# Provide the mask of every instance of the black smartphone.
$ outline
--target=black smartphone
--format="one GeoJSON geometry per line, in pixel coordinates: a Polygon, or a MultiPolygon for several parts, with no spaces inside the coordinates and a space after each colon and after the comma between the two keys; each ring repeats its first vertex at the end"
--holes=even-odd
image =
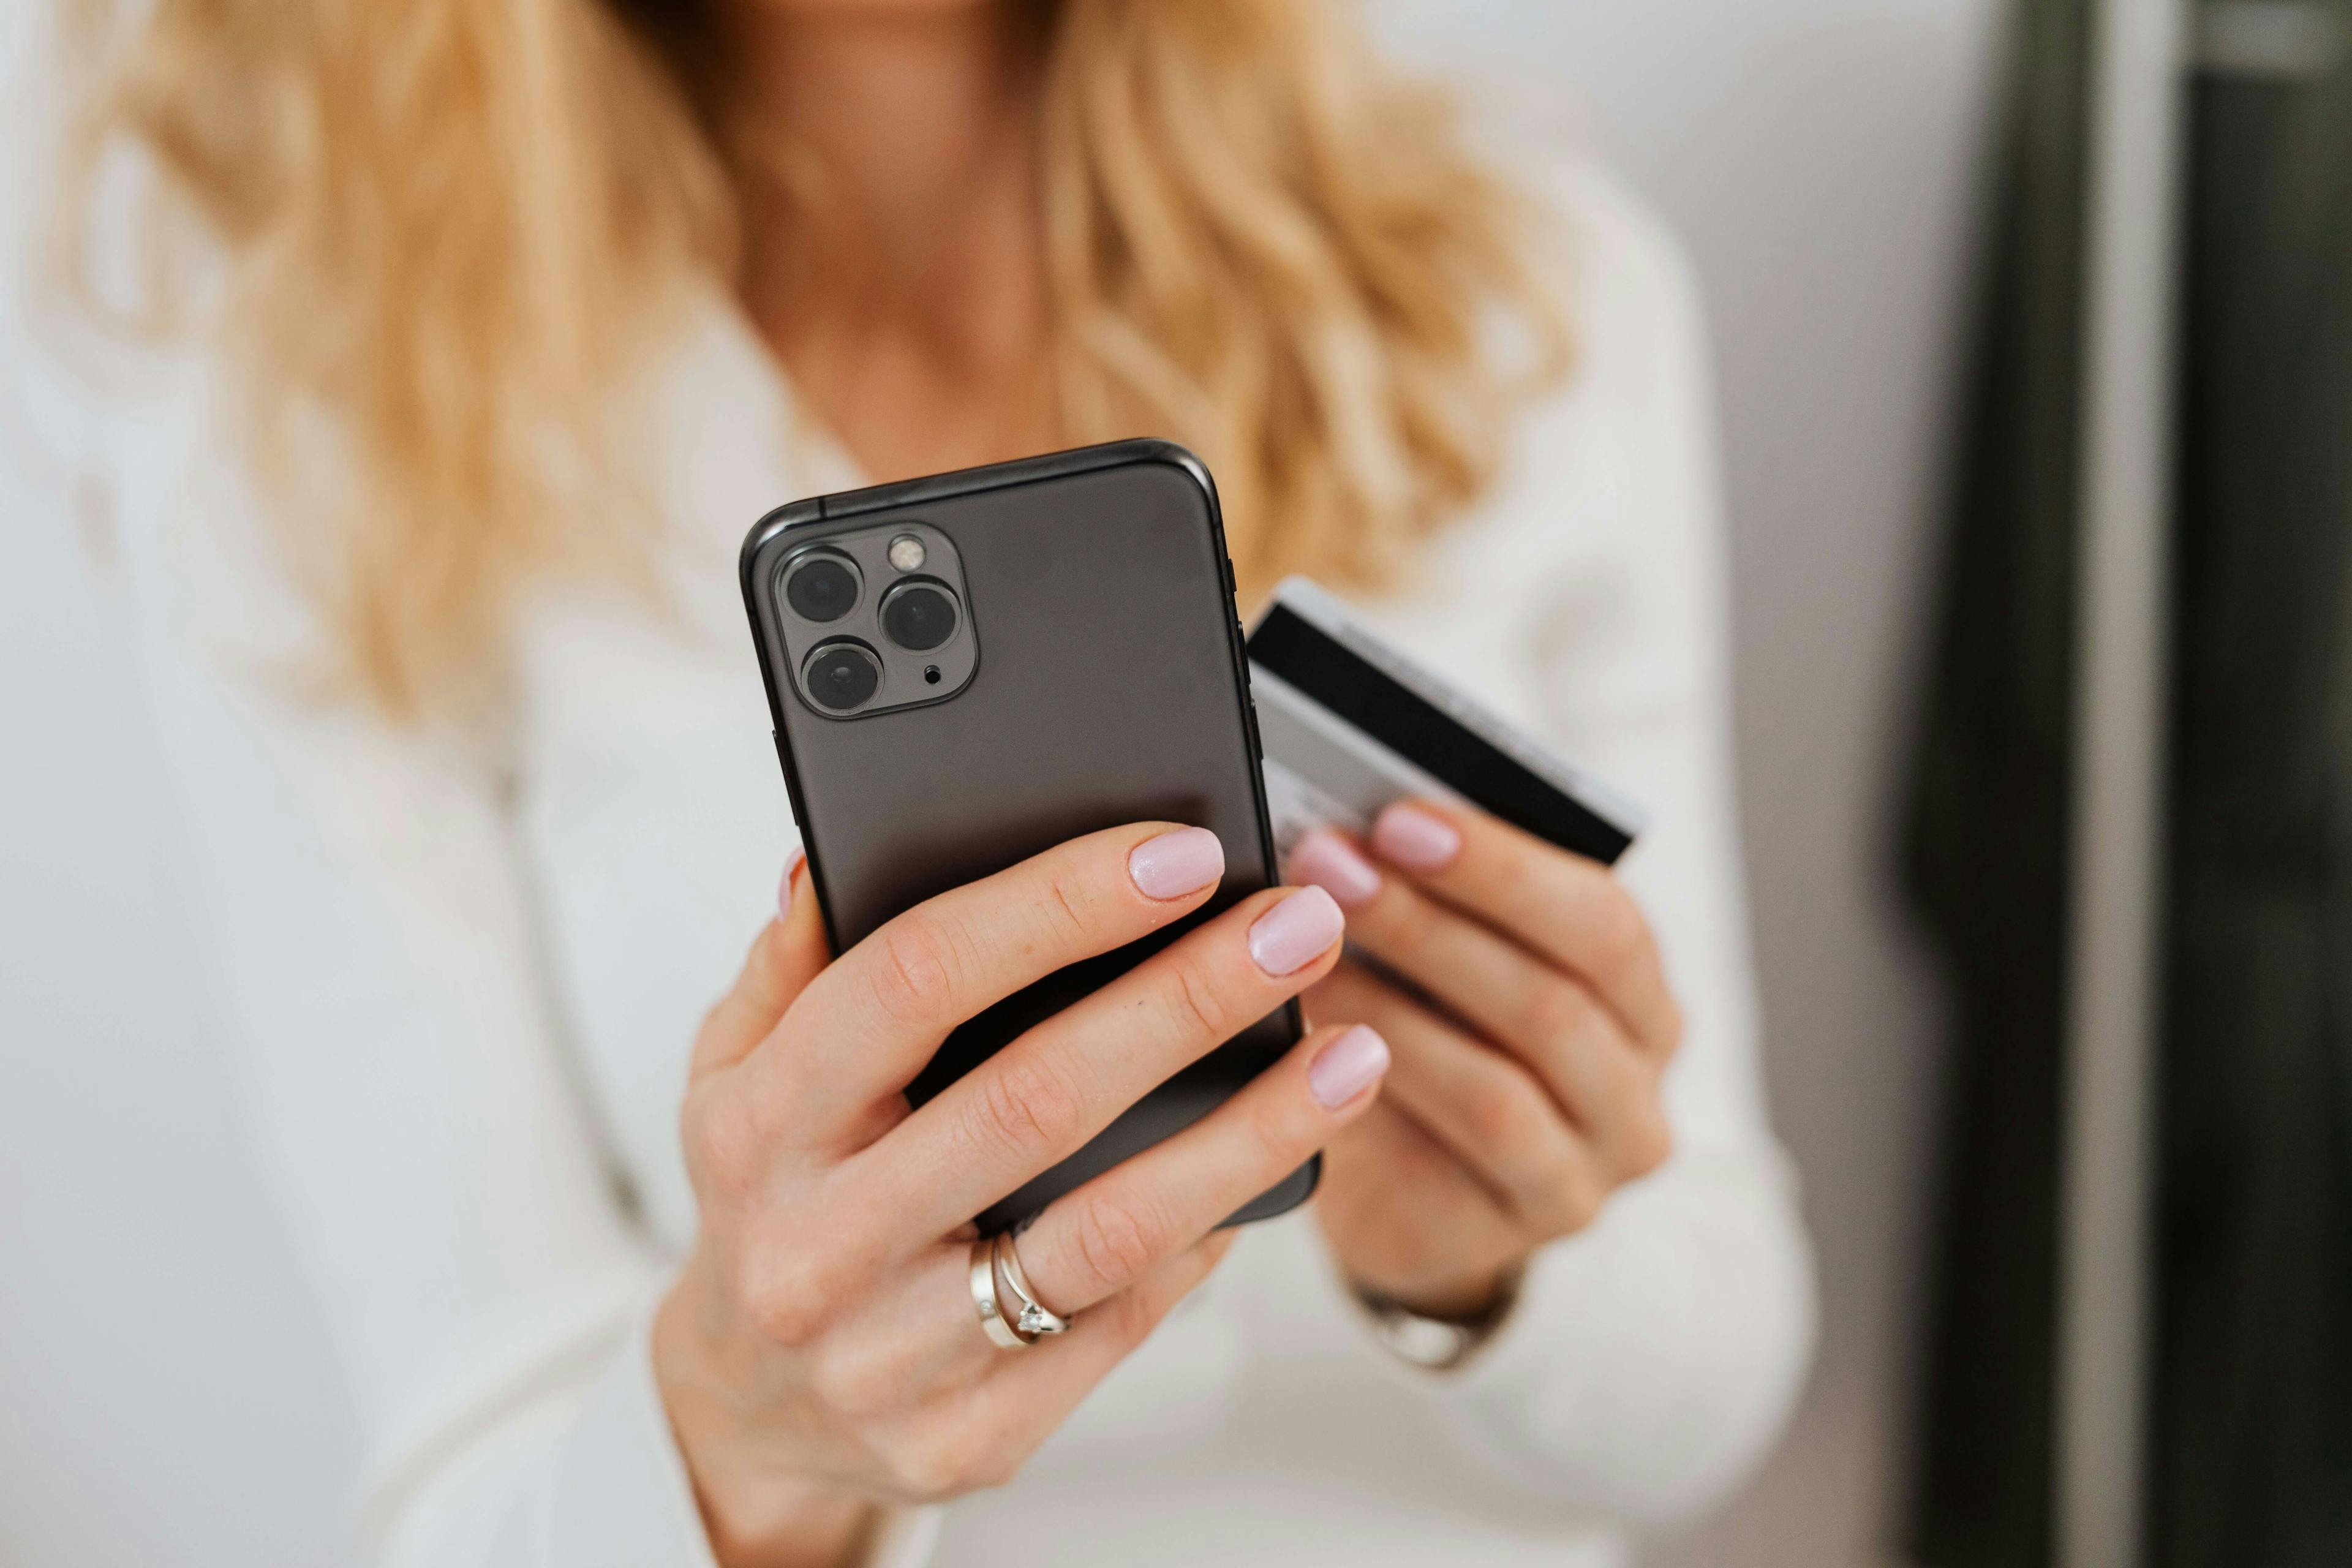
{"type": "MultiPolygon", "coordinates": [[[[1173,820],[1211,829],[1226,850],[1226,877],[1203,909],[1142,941],[1052,974],[957,1028],[908,1091],[919,1105],[1016,1037],[1278,878],[1234,584],[1213,482],[1198,458],[1171,443],[1137,439],[795,501],[760,519],[741,548],[740,575],[790,798],[835,952],[843,952],[909,907],[1085,833],[1139,820],[1173,820]]],[[[1293,1001],[1154,1090],[1079,1152],[974,1217],[986,1233],[1013,1226],[1066,1191],[1206,1115],[1290,1047],[1304,1027],[1293,1001]]],[[[1306,1200],[1320,1173],[1317,1161],[1244,1207],[1228,1224],[1272,1216],[1306,1200]]]]}

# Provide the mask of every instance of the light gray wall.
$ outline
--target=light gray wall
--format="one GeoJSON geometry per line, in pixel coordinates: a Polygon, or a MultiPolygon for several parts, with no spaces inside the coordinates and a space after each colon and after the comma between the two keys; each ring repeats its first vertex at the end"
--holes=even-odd
{"type": "MultiPolygon", "coordinates": [[[[1699,1536],[1660,1545],[1661,1560],[1735,1568],[1838,1568],[1885,1561],[1934,1050],[1920,982],[1897,937],[1883,874],[1889,752],[1914,652],[1926,532],[1991,15],[1991,0],[1654,0],[1375,4],[1405,53],[1496,89],[1527,118],[1590,138],[1654,199],[1692,244],[1717,319],[1734,510],[1742,777],[1779,1122],[1802,1165],[1828,1291],[1825,1353],[1792,1438],[1752,1493],[1699,1536]]],[[[75,472],[49,458],[73,417],[51,395],[8,377],[25,358],[0,315],[0,508],[11,550],[0,580],[0,1562],[42,1564],[285,1568],[333,1562],[350,1444],[248,1142],[204,984],[202,953],[128,663],[115,649],[116,592],[82,546],[75,472]]],[[[33,6],[0,6],[0,81],[21,82],[33,6]]]]}
{"type": "Polygon", "coordinates": [[[1791,1436],[1749,1495],[1695,1538],[1658,1545],[1656,1561],[1709,1568],[1843,1568],[1894,1559],[1937,1055],[1927,979],[1903,940],[1886,867],[1894,826],[1893,766],[1918,657],[1940,453],[2000,6],[1988,0],[1496,0],[1474,5],[1376,0],[1404,53],[1475,81],[1506,84],[1515,116],[1592,142],[1661,208],[1692,248],[1713,309],[1721,375],[1732,517],[1740,780],[1776,1121],[1801,1165],[1824,1279],[1824,1346],[1791,1436]]]}
{"type": "Polygon", "coordinates": [[[0,5],[0,254],[9,260],[0,303],[0,1563],[25,1568],[320,1568],[341,1561],[342,1502],[353,1453],[332,1392],[331,1370],[256,1162],[211,999],[173,825],[122,636],[121,594],[89,545],[102,535],[99,489],[71,455],[95,432],[51,377],[35,378],[23,276],[44,121],[26,111],[41,97],[30,38],[43,7],[0,5]]]}

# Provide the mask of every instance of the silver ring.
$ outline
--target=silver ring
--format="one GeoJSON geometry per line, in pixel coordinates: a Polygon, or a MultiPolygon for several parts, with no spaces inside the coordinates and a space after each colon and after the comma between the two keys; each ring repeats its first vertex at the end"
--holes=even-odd
{"type": "Polygon", "coordinates": [[[983,1237],[972,1242],[968,1270],[970,1286],[980,1325],[992,1342],[1001,1349],[1016,1350],[1026,1347],[1030,1341],[1022,1337],[1004,1315],[998,1290],[994,1239],[983,1237]]]}
{"type": "Polygon", "coordinates": [[[995,1237],[995,1260],[1019,1308],[1011,1328],[1028,1343],[1037,1338],[1058,1335],[1068,1331],[1074,1321],[1045,1308],[1036,1299],[1018,1258],[1013,1232],[1006,1231],[995,1237]]]}

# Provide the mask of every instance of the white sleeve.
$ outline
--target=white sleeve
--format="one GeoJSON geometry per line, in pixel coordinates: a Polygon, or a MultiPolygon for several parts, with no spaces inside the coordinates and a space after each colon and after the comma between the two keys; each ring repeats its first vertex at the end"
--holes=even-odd
{"type": "Polygon", "coordinates": [[[1766,1452],[1792,1407],[1815,1334],[1811,1268],[1790,1165],[1767,1123],[1730,763],[1723,524],[1709,369],[1696,291],[1673,243],[1606,184],[1585,180],[1574,195],[1585,231],[1579,352],[1601,385],[1578,416],[1579,460],[1607,470],[1602,483],[1573,487],[1581,515],[1556,520],[1562,538],[1523,628],[1540,682],[1530,701],[1568,755],[1645,805],[1651,825],[1621,869],[1651,919],[1688,1026],[1664,1086],[1676,1148],[1665,1167],[1617,1194],[1594,1227],[1538,1255],[1516,1310],[1461,1374],[1432,1384],[1466,1437],[1500,1465],[1549,1491],[1641,1520],[1683,1515],[1720,1499],[1766,1452]]]}
{"type": "MultiPolygon", "coordinates": [[[[226,1004],[286,1213],[321,1299],[362,1439],[362,1537],[373,1556],[416,1568],[712,1568],[697,1504],[653,1377],[647,1325],[672,1267],[631,1223],[625,1194],[604,1158],[544,992],[530,902],[492,770],[455,744],[304,692],[297,650],[304,620],[242,504],[228,483],[205,489],[205,465],[146,452],[144,470],[196,478],[128,486],[126,552],[148,692],[190,828],[226,1004]]],[[[677,1041],[681,1089],[690,1041],[677,1041]]]]}

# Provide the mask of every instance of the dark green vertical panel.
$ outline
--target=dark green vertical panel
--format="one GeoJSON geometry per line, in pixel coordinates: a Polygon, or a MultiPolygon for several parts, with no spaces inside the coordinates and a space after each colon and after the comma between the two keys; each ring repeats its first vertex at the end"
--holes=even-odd
{"type": "Polygon", "coordinates": [[[2352,1563],[2352,626],[2346,611],[2352,561],[2352,78],[2341,69],[2314,80],[2208,78],[2193,95],[2187,233],[2177,552],[2168,904],[2158,1080],[2157,1300],[2147,1508],[2155,1568],[2339,1568],[2352,1563]]]}
{"type": "Polygon", "coordinates": [[[1911,1548],[1926,1568],[2040,1568],[2053,1558],[2058,1258],[2076,581],[2076,534],[2091,6],[2086,0],[2041,0],[2016,7],[2002,131],[1991,175],[1991,216],[1957,473],[1933,682],[1914,757],[1906,882],[1949,972],[1954,1016],[1923,1369],[1911,1548]]]}

